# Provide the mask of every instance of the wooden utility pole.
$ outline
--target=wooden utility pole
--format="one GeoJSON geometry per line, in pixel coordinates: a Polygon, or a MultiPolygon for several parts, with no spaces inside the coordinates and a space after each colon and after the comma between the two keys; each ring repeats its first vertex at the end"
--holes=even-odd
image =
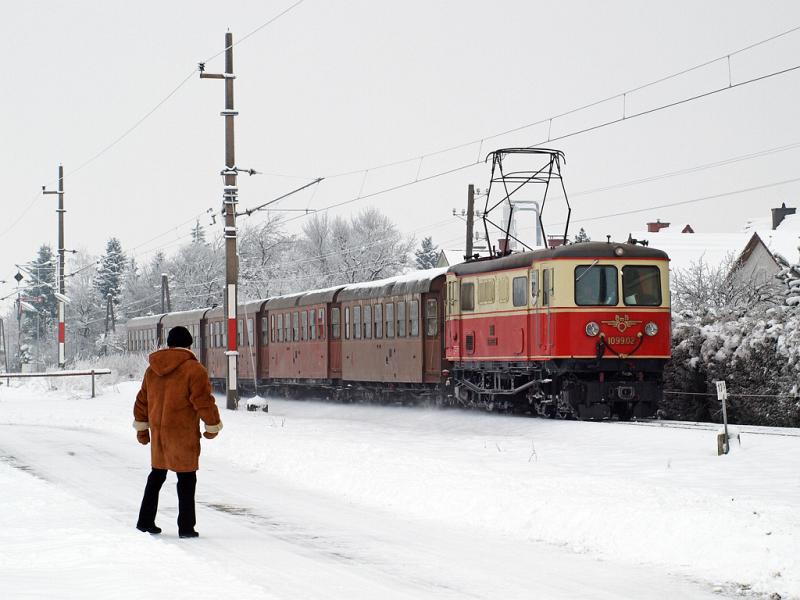
{"type": "Polygon", "coordinates": [[[224,231],[226,255],[226,284],[224,298],[224,305],[227,318],[227,409],[236,410],[238,406],[238,384],[237,380],[238,358],[237,336],[238,270],[236,211],[238,200],[237,176],[238,172],[235,161],[234,138],[234,118],[238,113],[234,109],[234,95],[233,48],[232,35],[229,31],[225,36],[225,71],[221,74],[204,73],[204,64],[199,64],[200,78],[225,79],[225,110],[220,113],[225,119],[225,167],[222,173],[224,177],[223,212],[225,223],[224,231]]]}
{"type": "Polygon", "coordinates": [[[162,314],[164,313],[171,312],[171,306],[169,288],[168,280],[168,276],[166,273],[162,273],[161,278],[161,310],[162,314]]]}
{"type": "Polygon", "coordinates": [[[58,191],[48,191],[43,186],[43,194],[58,194],[58,206],[57,210],[58,218],[58,253],[59,257],[58,268],[58,291],[62,298],[59,298],[57,303],[58,315],[58,365],[62,370],[65,366],[65,302],[63,298],[65,294],[65,252],[64,229],[64,194],[63,183],[64,179],[63,172],[63,165],[59,165],[58,172],[58,191]]]}
{"type": "Polygon", "coordinates": [[[474,219],[474,184],[469,184],[468,189],[466,225],[466,260],[471,260],[473,255],[474,219]]]}

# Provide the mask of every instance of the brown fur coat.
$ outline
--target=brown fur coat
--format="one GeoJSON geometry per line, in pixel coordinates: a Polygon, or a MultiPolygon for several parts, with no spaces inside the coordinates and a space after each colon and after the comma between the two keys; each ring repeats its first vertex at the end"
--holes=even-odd
{"type": "Polygon", "coordinates": [[[200,451],[200,436],[199,423],[202,418],[208,433],[217,433],[222,427],[219,412],[212,394],[207,371],[190,350],[182,348],[167,348],[152,353],[149,357],[150,366],[145,373],[141,389],[137,395],[134,407],[134,428],[138,431],[150,430],[152,467],[180,472],[197,471],[200,451]]]}

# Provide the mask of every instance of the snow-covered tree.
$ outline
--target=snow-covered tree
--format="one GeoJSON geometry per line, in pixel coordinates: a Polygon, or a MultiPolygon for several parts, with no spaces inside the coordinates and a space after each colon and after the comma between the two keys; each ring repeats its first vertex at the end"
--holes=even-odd
{"type": "Polygon", "coordinates": [[[66,290],[71,302],[66,306],[66,341],[68,358],[83,358],[95,355],[95,340],[101,332],[105,313],[105,301],[100,302],[95,284],[97,258],[83,250],[79,250],[71,259],[70,270],[72,274],[66,281],[66,290]]]}
{"type": "Polygon", "coordinates": [[[574,238],[574,243],[578,243],[591,241],[591,239],[583,227],[581,227],[578,233],[574,238]]]}
{"type": "Polygon", "coordinates": [[[192,230],[192,242],[198,244],[206,244],[206,238],[205,231],[204,227],[200,223],[198,219],[195,225],[192,230]]]}
{"type": "Polygon", "coordinates": [[[127,261],[120,242],[117,238],[113,237],[108,240],[105,253],[101,258],[95,277],[94,284],[96,290],[102,303],[105,304],[107,295],[111,293],[114,304],[119,304],[122,297],[122,288],[124,275],[127,261]]]}
{"type": "Polygon", "coordinates": [[[417,268],[421,270],[435,268],[438,261],[438,250],[436,245],[434,245],[431,236],[426,236],[422,241],[419,248],[415,252],[415,261],[417,268]]]}
{"type": "Polygon", "coordinates": [[[27,267],[27,283],[24,288],[24,295],[30,299],[28,303],[35,308],[37,312],[25,311],[24,316],[23,331],[27,333],[33,338],[37,337],[37,326],[38,328],[38,337],[43,336],[52,329],[52,322],[57,316],[57,302],[54,294],[56,290],[56,267],[57,259],[54,255],[49,245],[42,245],[39,249],[35,258],[27,267]]]}

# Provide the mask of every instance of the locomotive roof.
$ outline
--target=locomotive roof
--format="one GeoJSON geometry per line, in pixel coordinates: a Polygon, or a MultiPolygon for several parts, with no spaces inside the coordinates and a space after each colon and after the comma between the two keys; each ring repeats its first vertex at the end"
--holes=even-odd
{"type": "Polygon", "coordinates": [[[413,271],[403,275],[369,282],[356,283],[347,286],[338,294],[337,301],[373,298],[414,293],[423,293],[429,291],[434,280],[447,272],[447,268],[436,268],[432,269],[413,271]]]}
{"type": "Polygon", "coordinates": [[[472,261],[450,267],[448,272],[458,275],[466,275],[501,270],[529,267],[536,261],[540,261],[564,258],[597,258],[604,259],[647,258],[657,260],[668,260],[668,255],[663,251],[643,246],[624,243],[592,242],[582,242],[549,249],[545,249],[512,254],[500,258],[472,261]],[[622,248],[622,255],[616,255],[616,248],[622,248]]]}

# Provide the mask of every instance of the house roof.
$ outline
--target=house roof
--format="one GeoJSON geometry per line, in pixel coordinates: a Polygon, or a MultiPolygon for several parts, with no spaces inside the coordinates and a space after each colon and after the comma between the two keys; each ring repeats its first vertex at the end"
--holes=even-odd
{"type": "Polygon", "coordinates": [[[737,259],[753,236],[753,232],[727,233],[681,233],[677,231],[667,231],[663,230],[658,232],[634,232],[630,234],[635,239],[648,241],[651,247],[663,250],[669,255],[671,270],[685,270],[702,261],[706,265],[712,268],[720,267],[727,262],[737,259]]]}

